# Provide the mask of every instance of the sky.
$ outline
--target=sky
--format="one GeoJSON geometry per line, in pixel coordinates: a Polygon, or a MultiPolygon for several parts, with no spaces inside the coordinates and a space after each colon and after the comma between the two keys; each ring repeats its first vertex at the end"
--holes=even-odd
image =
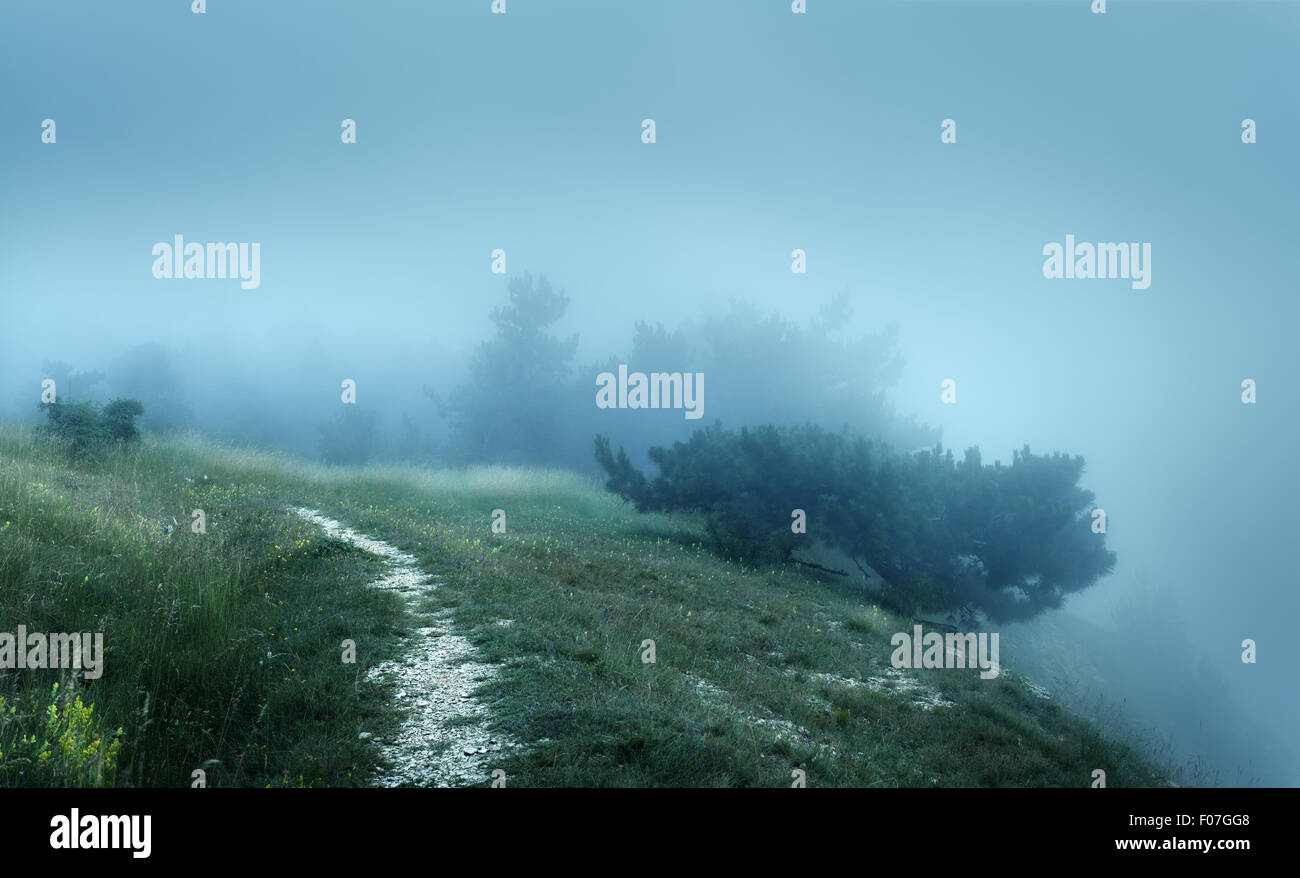
{"type": "Polygon", "coordinates": [[[1300,701],[1290,627],[1300,622],[1300,591],[1291,557],[1298,517],[1296,205],[1300,199],[1300,5],[1287,2],[1114,2],[1099,16],[1085,2],[809,2],[800,16],[781,0],[604,3],[510,0],[502,16],[485,0],[347,3],[210,1],[203,15],[178,0],[118,4],[5,0],[0,6],[0,416],[30,415],[40,361],[61,358],[91,369],[133,341],[164,340],[191,375],[240,376],[270,392],[336,394],[334,376],[313,391],[302,369],[322,349],[413,393],[425,373],[458,368],[491,328],[487,313],[504,299],[505,278],[491,272],[492,250],[505,249],[508,274],[542,273],[572,298],[562,329],[580,334],[580,362],[627,348],[636,319],[673,325],[717,311],[734,297],[803,321],[837,291],[851,294],[854,332],[897,324],[906,367],[890,398],[897,409],[943,429],[944,444],[1008,461],[1014,448],[1081,453],[1120,561],[1115,574],[1071,602],[1068,611],[1105,621],[1139,579],[1169,592],[1199,653],[1228,680],[1241,711],[1293,746],[1287,784],[1300,784],[1300,701]],[[189,241],[260,242],[261,285],[250,291],[229,280],[155,279],[151,247],[180,233],[189,241]],[[1046,279],[1043,247],[1066,240],[1151,244],[1151,286],[1138,291],[1125,279],[1046,279]],[[1257,640],[1258,664],[1240,662],[1242,639],[1257,640]],[[356,121],[356,143],[341,143],[341,120],[356,121]],[[806,251],[807,273],[791,273],[793,249],[806,251]],[[1257,143],[1242,143],[1242,120],[1256,120],[1257,143]],[[1242,380],[1256,382],[1257,403],[1242,404],[1242,380]],[[956,122],[956,143],[941,142],[942,120],[956,122]],[[945,379],[957,382],[956,404],[940,400],[945,379]],[[40,139],[45,118],[57,123],[55,144],[40,139]],[[655,120],[655,143],[642,142],[642,119],[655,120]]]}

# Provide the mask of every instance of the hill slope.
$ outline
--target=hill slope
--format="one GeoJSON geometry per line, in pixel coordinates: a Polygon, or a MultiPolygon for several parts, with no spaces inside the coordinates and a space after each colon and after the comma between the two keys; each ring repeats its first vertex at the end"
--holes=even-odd
{"type": "Polygon", "coordinates": [[[443,471],[398,467],[330,469],[190,439],[155,439],[78,465],[23,427],[0,430],[0,606],[9,631],[104,632],[104,675],[81,683],[66,671],[0,670],[0,784],[189,785],[200,768],[208,785],[489,784],[498,768],[510,786],[789,786],[800,769],[811,786],[1090,786],[1093,769],[1105,769],[1109,786],[1164,784],[1162,772],[1063,710],[1013,671],[982,681],[976,670],[896,670],[889,665],[891,634],[913,626],[868,605],[852,586],[817,580],[795,566],[757,570],[722,561],[707,550],[696,520],[637,513],[587,480],[567,472],[502,468],[443,471]],[[188,526],[198,508],[206,518],[206,534],[188,526]],[[505,533],[493,533],[493,510],[504,511],[505,533]]]}

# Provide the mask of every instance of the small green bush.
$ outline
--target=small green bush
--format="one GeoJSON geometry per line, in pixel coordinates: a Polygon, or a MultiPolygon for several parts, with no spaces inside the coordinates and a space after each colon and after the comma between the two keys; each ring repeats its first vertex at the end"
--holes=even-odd
{"type": "Polygon", "coordinates": [[[143,411],[142,403],[133,399],[116,399],[108,403],[101,412],[95,403],[87,401],[72,403],[42,403],[47,416],[46,433],[67,442],[74,457],[82,457],[94,449],[116,442],[126,443],[138,439],[139,433],[134,421],[143,411]]]}
{"type": "Polygon", "coordinates": [[[107,735],[102,731],[93,705],[83,703],[81,695],[75,691],[60,693],[58,683],[54,683],[47,699],[35,694],[26,698],[7,699],[0,695],[0,782],[5,787],[53,786],[97,787],[114,785],[117,757],[122,729],[107,735]]]}

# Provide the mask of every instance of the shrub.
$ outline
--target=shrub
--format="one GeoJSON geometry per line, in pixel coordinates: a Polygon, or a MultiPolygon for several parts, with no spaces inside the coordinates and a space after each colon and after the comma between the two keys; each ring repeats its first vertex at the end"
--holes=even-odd
{"type": "Polygon", "coordinates": [[[137,439],[139,434],[134,422],[135,418],[143,414],[143,406],[139,401],[132,399],[118,399],[109,403],[103,410],[100,416],[104,430],[110,440],[129,442],[137,439]]]}
{"type": "Polygon", "coordinates": [[[70,450],[75,457],[80,457],[97,448],[113,443],[128,443],[138,439],[139,434],[133,420],[144,412],[142,404],[135,399],[116,399],[105,406],[102,413],[93,402],[62,403],[58,402],[41,404],[47,415],[46,433],[69,443],[70,450]]]}
{"type": "Polygon", "coordinates": [[[10,699],[0,696],[0,784],[7,787],[30,786],[96,787],[114,785],[121,729],[107,736],[102,732],[92,704],[84,704],[80,694],[70,691],[60,695],[58,683],[53,683],[48,699],[38,694],[10,699]]]}
{"type": "Polygon", "coordinates": [[[910,614],[920,608],[961,609],[974,606],[996,621],[1021,620],[1061,605],[1067,594],[1084,589],[1113,568],[1116,556],[1105,548],[1105,535],[1091,532],[1092,493],[1076,486],[1085,466],[1082,457],[1033,455],[1027,447],[1015,453],[1011,466],[983,466],[977,447],[969,449],[960,464],[941,447],[905,456],[848,431],[835,433],[807,424],[800,427],[761,427],[732,432],[717,426],[696,432],[688,442],[649,451],[661,473],[652,481],[635,469],[622,449],[615,457],[606,438],[596,437],[596,459],[609,476],[607,488],[633,500],[641,511],[683,509],[704,511],[710,536],[721,551],[757,562],[786,559],[809,535],[846,553],[865,571],[868,566],[886,580],[882,600],[910,614]],[[794,534],[790,526],[793,509],[806,511],[808,535],[794,534]]]}

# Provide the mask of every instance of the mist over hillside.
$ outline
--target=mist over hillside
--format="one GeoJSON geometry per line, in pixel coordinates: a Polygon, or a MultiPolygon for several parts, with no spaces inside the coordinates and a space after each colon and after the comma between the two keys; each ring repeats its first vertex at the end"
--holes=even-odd
{"type": "MultiPolygon", "coordinates": [[[[1292,268],[1300,129],[1294,59],[1300,21],[1286,4],[1145,4],[1093,16],[1085,4],[826,4],[794,16],[789,3],[511,3],[509,14],[384,2],[342,9],[232,1],[203,16],[133,5],[10,3],[0,16],[0,420],[10,429],[48,426],[49,387],[63,404],[138,399],[145,443],[217,442],[334,469],[533,467],[606,483],[620,448],[629,460],[600,524],[631,540],[637,514],[667,543],[677,522],[725,561],[784,571],[794,540],[851,543],[827,521],[834,512],[876,526],[861,472],[883,472],[881,538],[821,562],[825,579],[868,611],[891,588],[970,590],[1002,571],[1031,590],[1051,573],[1072,584],[1021,621],[990,600],[976,625],[1001,634],[1003,662],[1147,757],[1185,769],[1182,785],[1300,786],[1300,697],[1290,629],[1300,614],[1294,559],[1300,393],[1294,378],[1299,307],[1292,268]],[[697,457],[669,451],[712,427],[719,447],[739,447],[765,425],[784,429],[733,506],[697,491],[697,457]],[[860,471],[791,487],[780,519],[752,528],[753,498],[793,473],[819,472],[806,425],[882,448],[857,456],[825,441],[860,471]],[[1102,510],[1106,558],[1046,553],[1048,523],[1093,523],[1102,510]],[[1058,453],[1080,465],[1041,463],[1042,481],[1025,487],[1006,472],[1058,453]],[[249,249],[211,271],[230,243],[258,244],[256,283],[249,249]],[[827,509],[801,533],[789,529],[794,509],[827,509]],[[598,460],[597,436],[609,439],[610,467],[598,460]]],[[[409,552],[434,524],[374,514],[375,537],[409,552]]],[[[22,438],[13,472],[63,473],[22,438]]],[[[486,495],[440,512],[489,515],[504,502],[486,495]]],[[[929,593],[894,611],[898,619],[936,609],[929,593]]],[[[201,471],[158,475],[162,495],[201,471]]],[[[363,509],[341,494],[322,520],[363,509]]],[[[422,496],[401,509],[416,518],[432,501],[422,496]]],[[[581,560],[556,573],[583,584],[581,560]]],[[[335,546],[347,564],[362,565],[362,552],[335,546]]],[[[659,587],[628,572],[628,588],[659,587]]]]}

